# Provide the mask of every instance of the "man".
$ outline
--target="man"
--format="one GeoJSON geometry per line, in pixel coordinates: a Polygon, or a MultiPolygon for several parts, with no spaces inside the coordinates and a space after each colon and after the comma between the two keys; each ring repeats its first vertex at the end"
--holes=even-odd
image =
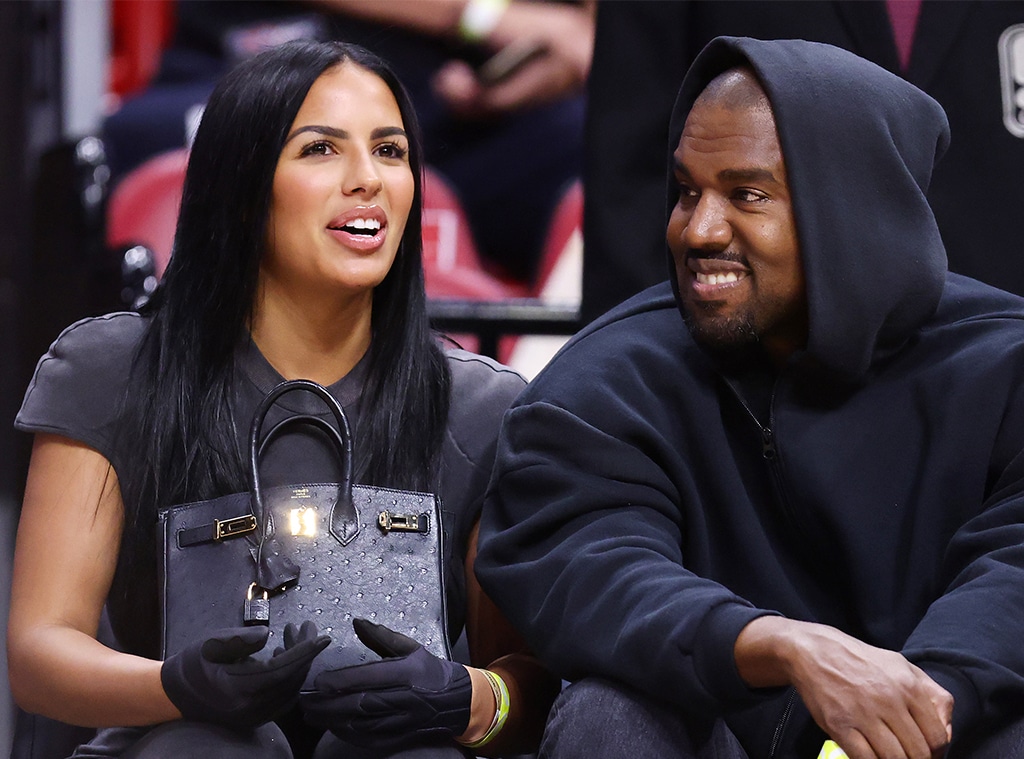
{"type": "Polygon", "coordinates": [[[898,74],[935,98],[946,110],[954,139],[930,181],[928,196],[942,234],[951,270],[1024,296],[1024,266],[1020,261],[1021,226],[1014,210],[1018,204],[1020,168],[1024,163],[1024,0],[677,0],[657,2],[602,0],[597,5],[595,46],[588,84],[584,165],[585,220],[582,318],[585,324],[642,289],[663,280],[661,201],[664,176],[663,151],[669,117],[682,76],[705,45],[719,35],[811,40],[843,47],[898,74]],[[630,193],[621,193],[623,182],[629,182],[630,193]]]}
{"type": "Polygon", "coordinates": [[[672,284],[654,287],[606,315],[575,337],[527,389],[506,417],[481,535],[477,574],[488,593],[520,628],[534,651],[570,682],[553,711],[541,756],[815,757],[828,736],[855,759],[949,757],[1024,756],[1024,300],[946,271],[945,253],[926,195],[934,162],[948,144],[947,122],[939,105],[913,85],[840,48],[809,42],[718,38],[704,50],[686,76],[673,117],[669,224],[672,284]]]}

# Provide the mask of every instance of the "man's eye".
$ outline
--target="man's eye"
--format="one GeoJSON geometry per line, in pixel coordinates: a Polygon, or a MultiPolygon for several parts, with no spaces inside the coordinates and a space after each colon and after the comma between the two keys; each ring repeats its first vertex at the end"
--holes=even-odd
{"type": "Polygon", "coordinates": [[[751,190],[738,190],[735,194],[736,199],[741,202],[758,202],[765,199],[762,194],[751,190]]]}
{"type": "Polygon", "coordinates": [[[688,186],[680,184],[678,187],[679,202],[684,203],[691,202],[697,198],[698,194],[695,190],[688,186]]]}

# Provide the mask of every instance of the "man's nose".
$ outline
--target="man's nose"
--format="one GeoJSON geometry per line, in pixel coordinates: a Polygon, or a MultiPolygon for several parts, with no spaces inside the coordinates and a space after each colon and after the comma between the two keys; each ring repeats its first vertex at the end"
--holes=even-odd
{"type": "Polygon", "coordinates": [[[727,204],[724,200],[705,194],[698,201],[683,231],[683,242],[687,248],[702,249],[725,249],[731,242],[732,230],[727,218],[727,204]]]}

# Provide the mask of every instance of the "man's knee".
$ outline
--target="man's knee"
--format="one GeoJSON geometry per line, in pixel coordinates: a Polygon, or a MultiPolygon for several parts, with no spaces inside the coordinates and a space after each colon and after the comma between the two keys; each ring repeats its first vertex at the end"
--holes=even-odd
{"type": "Polygon", "coordinates": [[[574,683],[560,693],[552,708],[540,751],[540,759],[593,759],[604,756],[633,756],[637,757],[672,756],[686,756],[692,749],[690,738],[680,716],[669,707],[615,683],[597,678],[587,678],[574,683]]]}

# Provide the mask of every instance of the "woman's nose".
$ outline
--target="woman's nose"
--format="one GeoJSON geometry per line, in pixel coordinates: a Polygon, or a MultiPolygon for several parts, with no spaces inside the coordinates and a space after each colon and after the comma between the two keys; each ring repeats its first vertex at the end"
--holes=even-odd
{"type": "Polygon", "coordinates": [[[369,154],[361,154],[349,165],[343,185],[343,192],[348,195],[365,195],[371,197],[379,193],[382,188],[382,181],[377,167],[372,158],[369,154]]]}

